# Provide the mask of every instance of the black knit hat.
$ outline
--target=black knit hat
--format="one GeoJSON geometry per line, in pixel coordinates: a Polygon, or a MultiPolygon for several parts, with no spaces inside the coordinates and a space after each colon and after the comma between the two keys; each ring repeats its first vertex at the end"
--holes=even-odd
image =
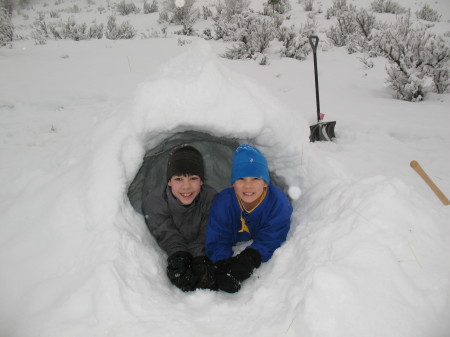
{"type": "Polygon", "coordinates": [[[167,182],[175,175],[198,175],[203,182],[205,179],[203,158],[201,154],[198,150],[193,147],[189,145],[183,145],[173,150],[168,160],[167,169],[167,182]]]}

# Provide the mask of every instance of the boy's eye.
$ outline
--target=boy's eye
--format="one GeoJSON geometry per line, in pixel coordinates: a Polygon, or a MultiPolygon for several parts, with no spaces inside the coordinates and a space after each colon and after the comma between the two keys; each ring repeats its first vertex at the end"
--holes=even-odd
{"type": "Polygon", "coordinates": [[[190,180],[195,180],[193,181],[199,180],[199,177],[195,176],[190,177],[190,180]]]}
{"type": "Polygon", "coordinates": [[[172,179],[176,181],[180,181],[183,179],[180,177],[176,177],[172,179]]]}

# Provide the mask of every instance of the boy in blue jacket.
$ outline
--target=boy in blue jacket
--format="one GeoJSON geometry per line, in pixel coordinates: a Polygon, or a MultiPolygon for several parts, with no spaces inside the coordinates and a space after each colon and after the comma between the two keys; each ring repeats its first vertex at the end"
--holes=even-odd
{"type": "Polygon", "coordinates": [[[270,183],[269,171],[265,157],[259,150],[250,145],[245,144],[238,147],[234,153],[232,165],[231,180],[232,187],[223,190],[216,196],[211,206],[206,239],[206,254],[216,266],[216,289],[232,293],[239,291],[242,281],[250,277],[254,269],[259,267],[261,263],[269,260],[274,252],[286,239],[290,226],[290,219],[292,212],[292,207],[286,195],[278,188],[270,183]],[[233,257],[233,248],[238,242],[254,240],[247,248],[237,255],[233,257]]]}

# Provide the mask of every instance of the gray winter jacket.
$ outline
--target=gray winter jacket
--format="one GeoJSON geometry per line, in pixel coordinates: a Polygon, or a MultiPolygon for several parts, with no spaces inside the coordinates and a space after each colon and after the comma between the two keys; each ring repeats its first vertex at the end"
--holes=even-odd
{"type": "Polygon", "coordinates": [[[211,203],[217,191],[209,185],[203,184],[201,191],[197,197],[191,205],[187,206],[182,205],[173,195],[169,186],[165,186],[154,190],[146,197],[142,204],[142,208],[146,223],[150,231],[155,238],[158,244],[169,256],[178,251],[186,251],[191,253],[194,257],[204,255],[205,241],[208,218],[211,203]]]}

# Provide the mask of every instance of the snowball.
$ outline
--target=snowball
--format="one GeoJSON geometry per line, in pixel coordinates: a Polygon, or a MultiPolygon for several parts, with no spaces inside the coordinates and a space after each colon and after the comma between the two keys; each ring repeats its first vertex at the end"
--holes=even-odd
{"type": "Polygon", "coordinates": [[[300,188],[297,186],[290,186],[288,190],[288,193],[291,199],[296,200],[300,197],[302,193],[300,188]]]}

